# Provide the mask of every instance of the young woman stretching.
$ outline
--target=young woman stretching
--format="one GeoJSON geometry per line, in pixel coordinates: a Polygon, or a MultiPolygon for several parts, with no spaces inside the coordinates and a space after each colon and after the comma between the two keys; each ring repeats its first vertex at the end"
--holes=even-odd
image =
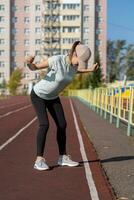
{"type": "Polygon", "coordinates": [[[66,148],[66,130],[67,124],[64,113],[62,105],[60,99],[58,95],[67,85],[71,83],[76,73],[91,72],[98,66],[95,64],[91,67],[87,69],[87,63],[91,55],[91,52],[89,48],[81,43],[80,41],[76,41],[72,46],[69,54],[65,55],[58,55],[52,56],[42,62],[38,64],[33,63],[35,57],[29,56],[26,60],[27,66],[32,70],[37,70],[41,69],[48,68],[48,70],[44,78],[35,84],[31,92],[31,100],[37,115],[39,126],[37,136],[37,157],[34,164],[34,168],[38,170],[45,170],[50,169],[46,162],[45,158],[43,157],[46,138],[49,126],[49,122],[47,113],[47,109],[49,111],[56,124],[57,128],[57,141],[59,150],[59,154],[58,165],[62,166],[66,165],[72,167],[77,166],[80,164],[74,161],[67,155],[66,148]]]}

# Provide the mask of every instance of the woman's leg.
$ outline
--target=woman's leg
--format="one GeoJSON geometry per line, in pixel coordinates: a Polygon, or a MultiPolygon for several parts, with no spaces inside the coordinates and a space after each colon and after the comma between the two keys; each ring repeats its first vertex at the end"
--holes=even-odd
{"type": "Polygon", "coordinates": [[[66,127],[67,125],[63,109],[61,102],[59,97],[55,99],[50,101],[47,101],[47,107],[56,124],[57,128],[57,141],[59,149],[59,154],[62,155],[66,154],[66,127]]]}
{"type": "Polygon", "coordinates": [[[49,126],[49,123],[46,109],[45,100],[42,99],[35,94],[33,90],[32,89],[31,96],[31,100],[33,105],[36,112],[39,123],[39,126],[37,136],[37,154],[38,158],[40,156],[42,157],[44,153],[44,149],[45,145],[46,137],[49,126]]]}

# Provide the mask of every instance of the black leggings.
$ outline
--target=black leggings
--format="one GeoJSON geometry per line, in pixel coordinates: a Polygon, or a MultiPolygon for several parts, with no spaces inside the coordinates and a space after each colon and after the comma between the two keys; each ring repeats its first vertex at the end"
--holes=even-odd
{"type": "Polygon", "coordinates": [[[39,123],[39,127],[37,135],[37,156],[43,156],[47,132],[49,127],[49,122],[47,112],[47,108],[48,110],[56,123],[57,129],[57,141],[59,149],[59,154],[62,155],[66,154],[66,128],[67,124],[65,118],[63,108],[59,97],[55,98],[57,99],[50,100],[46,100],[41,98],[37,96],[33,90],[31,92],[31,100],[33,105],[36,112],[39,123]]]}

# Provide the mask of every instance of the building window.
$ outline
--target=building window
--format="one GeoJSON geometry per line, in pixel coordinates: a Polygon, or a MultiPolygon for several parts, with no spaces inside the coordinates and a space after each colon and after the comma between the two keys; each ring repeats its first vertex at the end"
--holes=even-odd
{"type": "Polygon", "coordinates": [[[16,23],[18,20],[18,18],[17,17],[13,17],[12,19],[12,23],[16,23]]]}
{"type": "Polygon", "coordinates": [[[63,9],[76,9],[80,7],[80,4],[63,4],[63,9]]]}
{"type": "Polygon", "coordinates": [[[86,3],[83,7],[84,12],[85,11],[89,11],[89,5],[87,4],[86,3]]]}
{"type": "Polygon", "coordinates": [[[24,78],[27,79],[29,78],[29,73],[24,73],[24,78]]]}
{"type": "Polygon", "coordinates": [[[28,35],[30,33],[30,29],[29,28],[25,28],[24,30],[24,34],[28,35]]]}
{"type": "Polygon", "coordinates": [[[40,74],[39,73],[35,73],[35,79],[39,79],[40,78],[40,74]]]}
{"type": "Polygon", "coordinates": [[[29,40],[24,40],[24,44],[25,46],[29,46],[30,42],[29,40]]]}
{"type": "Polygon", "coordinates": [[[5,5],[4,4],[0,4],[0,11],[5,11],[5,5]]]}
{"type": "Polygon", "coordinates": [[[75,20],[79,19],[79,15],[63,15],[63,20],[75,20]]]}
{"type": "Polygon", "coordinates": [[[84,18],[84,22],[88,22],[89,20],[89,16],[84,16],[83,20],[84,18]]]}
{"type": "Polygon", "coordinates": [[[83,42],[86,46],[87,45],[89,44],[89,40],[88,39],[84,39],[83,42]]]}
{"type": "Polygon", "coordinates": [[[5,44],[5,40],[4,39],[0,39],[0,44],[5,44]]]}
{"type": "Polygon", "coordinates": [[[18,54],[17,53],[16,51],[12,51],[12,57],[14,57],[18,54]]]}
{"type": "Polygon", "coordinates": [[[18,10],[18,6],[12,6],[12,10],[13,12],[18,10]]]}
{"type": "Polygon", "coordinates": [[[14,28],[12,30],[12,34],[14,34],[18,33],[18,29],[14,28]]]}
{"type": "Polygon", "coordinates": [[[4,61],[0,61],[0,67],[5,67],[5,62],[4,61]]]}
{"type": "Polygon", "coordinates": [[[98,17],[98,21],[100,24],[103,20],[103,18],[102,17],[98,17]]]}
{"type": "Polygon", "coordinates": [[[1,27],[0,28],[0,34],[5,33],[5,28],[1,27]]]}
{"type": "Polygon", "coordinates": [[[35,33],[41,33],[41,28],[37,27],[36,29],[35,27],[35,33]]]}
{"type": "Polygon", "coordinates": [[[96,46],[98,46],[102,44],[102,41],[98,40],[96,40],[96,46]]]}
{"type": "Polygon", "coordinates": [[[102,29],[96,29],[96,34],[99,35],[102,31],[102,29]]]}
{"type": "Polygon", "coordinates": [[[5,77],[3,72],[0,73],[0,78],[4,78],[5,77]]]}
{"type": "Polygon", "coordinates": [[[98,12],[102,11],[102,6],[101,5],[97,5],[96,8],[97,13],[98,12]]]}
{"type": "Polygon", "coordinates": [[[30,18],[29,17],[25,17],[24,19],[24,23],[26,23],[26,24],[30,22],[30,18]]]}
{"type": "Polygon", "coordinates": [[[24,56],[27,56],[31,53],[29,51],[24,51],[24,56]]]}
{"type": "Polygon", "coordinates": [[[18,40],[12,40],[12,45],[16,45],[18,42],[18,40]]]}
{"type": "Polygon", "coordinates": [[[36,56],[39,56],[40,55],[40,51],[38,50],[36,50],[35,53],[36,56]]]}
{"type": "Polygon", "coordinates": [[[79,32],[80,30],[80,28],[78,27],[63,27],[63,32],[79,32]]]}
{"type": "Polygon", "coordinates": [[[29,12],[30,10],[30,6],[25,6],[24,9],[25,12],[29,12]]]}
{"type": "Polygon", "coordinates": [[[41,17],[40,16],[36,16],[35,18],[35,22],[40,22],[41,21],[41,17]]]}
{"type": "Polygon", "coordinates": [[[0,50],[0,56],[4,56],[5,52],[4,50],[0,50]]]}
{"type": "Polygon", "coordinates": [[[63,54],[67,54],[69,51],[69,49],[63,49],[63,54]]]}
{"type": "Polygon", "coordinates": [[[41,10],[41,6],[39,5],[35,5],[35,9],[36,11],[40,11],[41,10]]]}
{"type": "Polygon", "coordinates": [[[35,42],[35,44],[41,44],[41,40],[40,39],[36,39],[35,42]]]}
{"type": "Polygon", "coordinates": [[[4,16],[0,16],[0,22],[4,22],[5,20],[4,16]]]}
{"type": "Polygon", "coordinates": [[[89,28],[83,28],[83,32],[85,33],[89,33],[89,28]]]}
{"type": "MultiPolygon", "coordinates": [[[[23,87],[23,89],[26,89],[24,90],[28,89],[28,84],[24,84],[23,87]]],[[[26,77],[26,79],[27,79],[27,78],[26,77]]]]}
{"type": "Polygon", "coordinates": [[[74,42],[79,40],[79,38],[63,38],[63,43],[66,44],[70,44],[74,43],[74,42]]]}

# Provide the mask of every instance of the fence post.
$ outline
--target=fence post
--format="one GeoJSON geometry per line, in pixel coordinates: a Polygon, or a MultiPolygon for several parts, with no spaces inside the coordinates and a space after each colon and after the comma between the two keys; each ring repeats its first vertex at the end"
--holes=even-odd
{"type": "Polygon", "coordinates": [[[131,136],[131,130],[132,118],[133,106],[133,102],[134,92],[132,86],[130,86],[130,92],[129,105],[129,111],[128,122],[127,135],[127,136],[131,136]]]}
{"type": "Polygon", "coordinates": [[[119,93],[118,106],[118,113],[116,123],[116,127],[119,128],[120,122],[120,118],[121,108],[120,110],[121,106],[121,87],[119,87],[119,93]]]}
{"type": "Polygon", "coordinates": [[[97,89],[97,113],[99,113],[99,89],[97,89]]]}
{"type": "Polygon", "coordinates": [[[100,100],[100,116],[102,116],[103,109],[102,108],[102,101],[103,97],[102,92],[102,87],[100,90],[101,97],[100,100]]]}
{"type": "Polygon", "coordinates": [[[105,106],[104,119],[108,118],[107,117],[107,109],[108,97],[108,89],[105,89],[105,106]]]}
{"type": "Polygon", "coordinates": [[[110,117],[110,123],[112,123],[113,117],[113,104],[114,100],[113,102],[114,96],[114,90],[115,89],[111,88],[111,104],[110,117]]]}

